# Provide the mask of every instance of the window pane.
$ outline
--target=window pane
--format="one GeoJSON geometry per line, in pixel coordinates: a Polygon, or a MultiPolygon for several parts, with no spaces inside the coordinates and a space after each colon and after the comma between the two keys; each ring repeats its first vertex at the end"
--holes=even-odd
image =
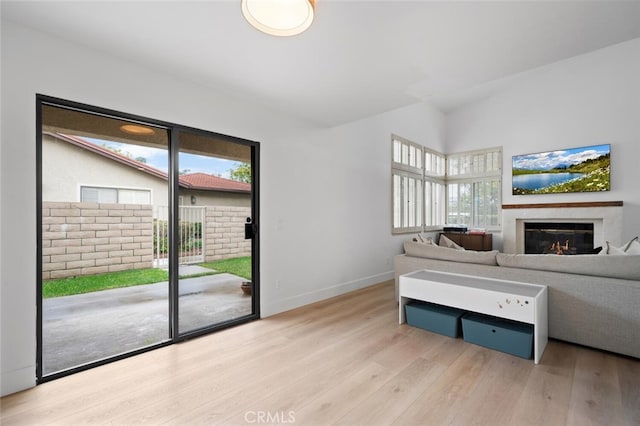
{"type": "Polygon", "coordinates": [[[81,187],[81,202],[86,202],[109,203],[114,204],[118,202],[118,196],[117,189],[113,188],[87,187],[81,187]]]}
{"type": "Polygon", "coordinates": [[[485,171],[485,154],[478,154],[474,156],[473,161],[473,173],[476,174],[484,173],[485,171]]]}
{"type": "Polygon", "coordinates": [[[99,197],[98,195],[99,203],[117,203],[117,190],[110,188],[99,188],[98,191],[99,197]]]}
{"type": "Polygon", "coordinates": [[[424,199],[425,217],[425,225],[430,226],[444,225],[444,185],[436,182],[425,181],[424,199]]]}
{"type": "Polygon", "coordinates": [[[83,187],[81,189],[81,197],[80,201],[83,202],[99,203],[99,195],[98,190],[97,188],[83,187]]]}
{"type": "Polygon", "coordinates": [[[460,196],[459,200],[460,212],[460,224],[470,224],[471,222],[472,199],[471,188],[471,184],[460,184],[460,196]]]}
{"type": "Polygon", "coordinates": [[[394,228],[399,228],[402,226],[401,217],[401,211],[402,213],[401,205],[402,201],[401,192],[401,177],[397,175],[393,175],[393,224],[394,228]]]}
{"type": "Polygon", "coordinates": [[[458,201],[459,191],[458,184],[448,184],[448,210],[447,223],[452,224],[458,223],[458,219],[459,211],[458,201]]]}
{"type": "Polygon", "coordinates": [[[138,350],[170,340],[168,321],[169,311],[167,273],[160,268],[160,261],[166,259],[167,237],[159,238],[153,229],[158,220],[149,202],[150,192],[131,190],[122,199],[133,202],[144,193],[146,205],[136,205],[134,210],[117,206],[120,188],[153,188],[156,203],[166,207],[168,200],[168,157],[169,136],[166,130],[148,125],[153,135],[129,135],[116,130],[127,122],[105,116],[41,103],[42,125],[41,130],[42,203],[40,244],[43,249],[40,261],[41,308],[39,346],[41,359],[39,374],[44,377],[138,350]],[[59,280],[72,278],[76,285],[62,289],[59,280]],[[53,209],[46,206],[67,205],[51,216],[53,209]],[[135,278],[143,276],[148,284],[140,286],[135,278]],[[156,247],[164,247],[163,257],[156,256],[156,247]],[[143,151],[145,162],[135,156],[143,151]],[[112,283],[118,283],[118,289],[109,288],[112,283]]]}
{"type": "Polygon", "coordinates": [[[459,173],[458,162],[458,158],[450,158],[448,161],[448,174],[451,175],[458,175],[459,173]]]}
{"type": "Polygon", "coordinates": [[[402,178],[402,188],[403,200],[402,225],[404,227],[408,226],[409,220],[407,205],[409,197],[409,191],[408,178],[404,176],[402,178]]]}
{"type": "Polygon", "coordinates": [[[422,180],[416,180],[415,196],[416,198],[415,206],[416,214],[416,221],[415,226],[421,226],[423,217],[423,199],[422,180]]]}
{"type": "Polygon", "coordinates": [[[448,211],[447,222],[453,224],[464,224],[469,225],[471,222],[472,200],[471,195],[471,185],[467,183],[455,183],[448,185],[448,211]]]}
{"type": "Polygon", "coordinates": [[[407,224],[410,228],[416,226],[416,208],[415,189],[416,191],[415,183],[415,179],[408,179],[408,195],[407,200],[408,220],[407,224]]]}
{"type": "Polygon", "coordinates": [[[140,190],[120,189],[118,192],[118,202],[121,204],[151,204],[150,191],[144,190],[140,190]]]}
{"type": "Polygon", "coordinates": [[[413,167],[415,167],[415,164],[416,150],[414,146],[409,146],[409,165],[413,167]]]}
{"type": "Polygon", "coordinates": [[[401,144],[399,141],[395,140],[393,142],[393,161],[396,162],[401,162],[401,144]]]}
{"type": "Polygon", "coordinates": [[[461,174],[468,174],[472,173],[472,157],[469,155],[465,155],[463,158],[463,169],[461,170],[461,174]]]}
{"type": "Polygon", "coordinates": [[[491,200],[491,220],[490,224],[493,226],[499,226],[500,224],[501,197],[501,181],[499,180],[492,181],[491,200]]]}
{"type": "Polygon", "coordinates": [[[434,217],[434,221],[433,225],[444,224],[445,222],[445,207],[446,209],[445,200],[445,184],[434,183],[434,191],[435,195],[434,199],[435,207],[434,205],[435,212],[434,217]]]}
{"type": "Polygon", "coordinates": [[[175,246],[180,270],[189,270],[195,265],[206,268],[204,272],[211,273],[206,269],[214,269],[209,262],[224,260],[245,266],[242,271],[222,275],[209,275],[201,277],[180,276],[177,282],[178,304],[178,333],[182,334],[252,315],[252,297],[246,297],[241,289],[246,282],[251,290],[253,281],[252,242],[245,238],[244,230],[247,219],[252,220],[252,196],[251,191],[254,172],[251,147],[209,135],[183,130],[178,133],[179,143],[178,162],[181,169],[191,169],[182,173],[179,179],[194,186],[180,185],[179,194],[188,205],[177,208],[177,240],[175,246]],[[220,191],[225,187],[235,189],[233,197],[220,191]],[[220,163],[225,163],[228,173],[224,178],[216,174],[223,173],[220,163]]]}
{"type": "Polygon", "coordinates": [[[425,157],[424,155],[425,163],[424,168],[427,175],[440,177],[444,176],[444,157],[445,156],[430,152],[425,152],[425,157]]]}
{"type": "Polygon", "coordinates": [[[488,153],[487,154],[487,163],[486,170],[487,172],[500,171],[501,169],[501,160],[500,151],[493,151],[488,153]]]}
{"type": "Polygon", "coordinates": [[[474,184],[474,219],[473,223],[478,226],[484,226],[485,209],[486,205],[485,200],[486,195],[485,186],[485,182],[478,182],[474,184]]]}

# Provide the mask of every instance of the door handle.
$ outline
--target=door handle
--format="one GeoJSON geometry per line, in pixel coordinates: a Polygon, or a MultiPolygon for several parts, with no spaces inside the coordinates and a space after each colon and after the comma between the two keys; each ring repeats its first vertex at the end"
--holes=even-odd
{"type": "Polygon", "coordinates": [[[257,233],[257,225],[253,223],[250,217],[247,217],[244,230],[245,230],[245,239],[253,239],[257,233]]]}

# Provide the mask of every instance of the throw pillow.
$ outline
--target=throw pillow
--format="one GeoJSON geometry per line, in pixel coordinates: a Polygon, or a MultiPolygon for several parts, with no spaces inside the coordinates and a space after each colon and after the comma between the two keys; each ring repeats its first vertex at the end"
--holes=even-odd
{"type": "Polygon", "coordinates": [[[430,237],[423,236],[422,234],[417,234],[417,236],[412,240],[419,243],[431,245],[435,245],[432,238],[430,237]]]}
{"type": "Polygon", "coordinates": [[[631,255],[636,255],[640,254],[640,242],[637,236],[636,238],[632,239],[627,245],[625,249],[625,253],[631,255]]]}
{"type": "Polygon", "coordinates": [[[440,235],[439,244],[439,246],[455,249],[460,250],[465,250],[464,248],[457,244],[455,242],[448,238],[444,235],[440,235]]]}
{"type": "Polygon", "coordinates": [[[636,237],[619,247],[614,246],[607,240],[605,244],[605,248],[598,254],[607,255],[617,255],[636,254],[640,254],[640,246],[639,237],[636,237]]]}
{"type": "Polygon", "coordinates": [[[618,247],[614,246],[610,243],[607,240],[606,244],[607,248],[606,250],[606,254],[611,255],[624,255],[625,253],[624,248],[622,247],[618,247]]]}

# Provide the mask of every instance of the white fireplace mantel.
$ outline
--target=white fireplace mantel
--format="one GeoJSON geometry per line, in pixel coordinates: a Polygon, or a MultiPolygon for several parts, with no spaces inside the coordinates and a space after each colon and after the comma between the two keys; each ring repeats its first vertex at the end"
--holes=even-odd
{"type": "Polygon", "coordinates": [[[502,212],[503,252],[508,253],[524,253],[524,223],[529,222],[581,222],[594,224],[594,246],[603,246],[608,241],[618,247],[622,242],[623,203],[619,201],[607,202],[522,204],[502,205],[502,212]]]}

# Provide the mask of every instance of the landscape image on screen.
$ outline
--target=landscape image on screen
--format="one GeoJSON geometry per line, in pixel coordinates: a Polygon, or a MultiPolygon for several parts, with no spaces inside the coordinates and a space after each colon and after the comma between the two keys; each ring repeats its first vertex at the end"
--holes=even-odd
{"type": "Polygon", "coordinates": [[[516,195],[609,191],[610,187],[610,144],[584,147],[514,156],[512,158],[512,194],[516,195]]]}

